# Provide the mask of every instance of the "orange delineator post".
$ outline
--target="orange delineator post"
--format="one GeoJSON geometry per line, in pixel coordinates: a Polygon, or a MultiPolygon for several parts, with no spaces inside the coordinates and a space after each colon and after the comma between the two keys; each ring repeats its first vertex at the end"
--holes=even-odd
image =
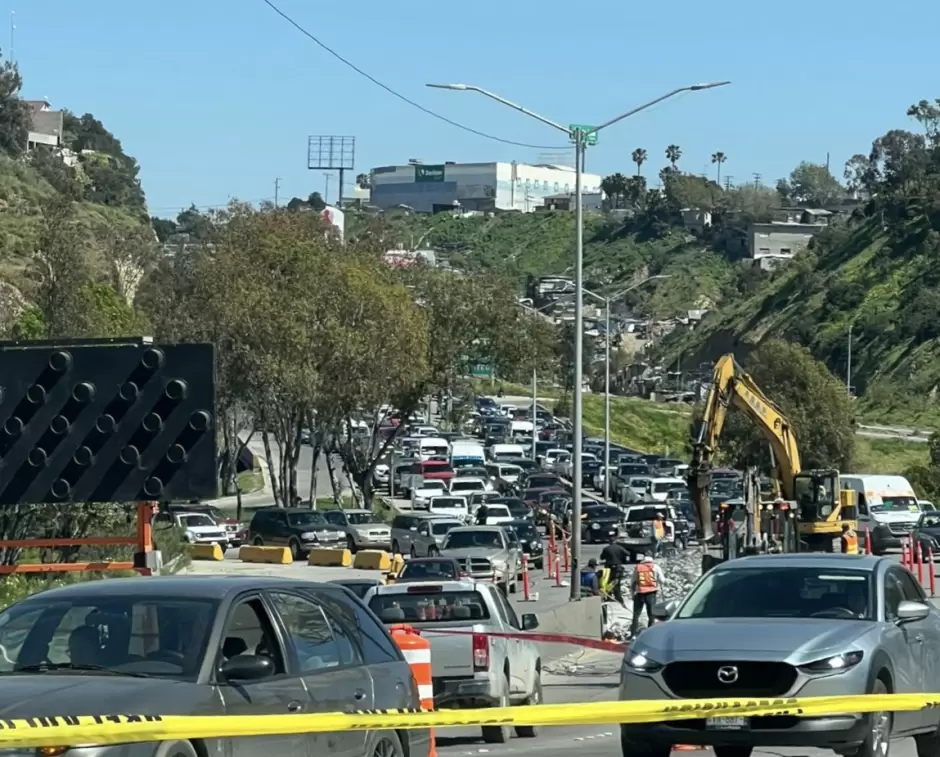
{"type": "MultiPolygon", "coordinates": [[[[409,665],[415,681],[422,710],[434,711],[434,702],[431,659],[431,645],[429,641],[420,635],[420,631],[406,624],[396,624],[389,627],[390,633],[409,665]]],[[[434,730],[430,729],[430,750],[429,757],[436,757],[436,747],[434,730]]]]}
{"type": "Polygon", "coordinates": [[[872,554],[872,547],[870,530],[866,527],[865,534],[865,554],[872,554]]]}
{"type": "Polygon", "coordinates": [[[550,552],[555,552],[557,549],[556,545],[555,530],[555,521],[549,516],[547,529],[548,533],[549,549],[550,552]]]}
{"type": "Polygon", "coordinates": [[[529,577],[528,568],[528,559],[526,554],[522,554],[522,566],[523,595],[524,601],[529,601],[530,599],[529,577]]]}
{"type": "Polygon", "coordinates": [[[915,559],[917,570],[918,582],[922,584],[923,582],[923,562],[920,542],[916,541],[914,544],[915,559]]]}
{"type": "Polygon", "coordinates": [[[907,563],[907,559],[906,540],[902,537],[900,541],[901,549],[901,558],[902,566],[906,568],[908,564],[907,563]]]}
{"type": "Polygon", "coordinates": [[[555,583],[555,587],[563,587],[562,580],[561,563],[559,558],[556,556],[554,559],[555,583]]]}
{"type": "Polygon", "coordinates": [[[934,557],[932,547],[928,546],[928,553],[927,555],[929,571],[929,588],[931,597],[935,597],[936,584],[936,580],[934,564],[934,557]]]}
{"type": "Polygon", "coordinates": [[[566,573],[569,571],[569,557],[570,553],[568,541],[568,536],[563,530],[562,535],[563,553],[564,559],[563,568],[566,573]]]}

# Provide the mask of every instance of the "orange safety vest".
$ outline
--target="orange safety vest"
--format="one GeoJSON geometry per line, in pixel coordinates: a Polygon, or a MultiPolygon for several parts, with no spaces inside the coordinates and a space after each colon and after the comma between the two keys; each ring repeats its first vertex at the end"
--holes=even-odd
{"type": "Polygon", "coordinates": [[[655,566],[654,563],[641,563],[636,566],[636,589],[638,594],[652,593],[658,591],[658,587],[654,570],[655,566]]]}
{"type": "Polygon", "coordinates": [[[665,534],[664,523],[658,520],[654,522],[654,533],[657,539],[663,539],[665,534]]]}
{"type": "Polygon", "coordinates": [[[841,536],[842,553],[847,554],[858,554],[858,538],[856,532],[853,530],[849,530],[841,536]]]}

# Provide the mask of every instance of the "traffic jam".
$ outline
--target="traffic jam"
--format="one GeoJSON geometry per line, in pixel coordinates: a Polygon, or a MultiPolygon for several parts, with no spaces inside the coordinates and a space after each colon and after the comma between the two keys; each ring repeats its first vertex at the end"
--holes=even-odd
{"type": "MultiPolygon", "coordinates": [[[[376,439],[395,429],[395,442],[374,472],[393,510],[378,540],[404,557],[402,568],[377,578],[338,578],[320,583],[279,575],[155,577],[69,584],[33,595],[0,612],[2,719],[75,718],[117,712],[142,716],[317,716],[379,712],[454,712],[445,725],[460,726],[458,738],[447,727],[340,727],[303,733],[56,746],[38,748],[36,757],[204,757],[285,753],[428,757],[537,739],[540,753],[569,751],[588,737],[573,710],[564,738],[542,729],[537,716],[487,717],[484,710],[616,702],[624,713],[683,700],[799,701],[805,697],[940,695],[940,615],[931,598],[935,594],[933,557],[939,551],[940,521],[902,477],[795,470],[793,479],[776,488],[771,478],[750,470],[711,469],[704,488],[697,473],[708,463],[695,443],[691,461],[626,448],[602,438],[581,439],[581,481],[572,482],[574,439],[567,423],[542,406],[476,396],[472,418],[460,432],[390,414],[373,430],[376,439]],[[543,585],[570,589],[578,603],[598,607],[596,635],[559,634],[544,627],[571,608],[566,591],[555,594],[552,607],[534,594],[536,573],[543,585]],[[585,688],[593,662],[602,659],[606,678],[585,688]],[[579,534],[581,564],[572,556],[572,533],[579,534]],[[573,487],[585,494],[576,513],[573,487]],[[561,658],[545,646],[567,646],[561,658]]],[[[940,757],[940,709],[799,714],[731,714],[610,720],[625,757],[667,757],[676,748],[711,748],[718,757],[748,757],[775,748],[826,749],[847,756],[888,757],[893,743],[910,736],[918,757],[940,757]]],[[[157,517],[180,526],[195,539],[230,544],[252,537],[245,526],[202,504],[163,508],[157,517]]],[[[383,520],[366,510],[307,512],[339,545],[370,546],[369,529],[383,520]]],[[[253,515],[251,532],[276,533],[270,515],[253,515]]],[[[617,747],[613,741],[583,747],[607,755],[617,747]]],[[[312,521],[293,523],[296,534],[312,528],[312,521]]]]}

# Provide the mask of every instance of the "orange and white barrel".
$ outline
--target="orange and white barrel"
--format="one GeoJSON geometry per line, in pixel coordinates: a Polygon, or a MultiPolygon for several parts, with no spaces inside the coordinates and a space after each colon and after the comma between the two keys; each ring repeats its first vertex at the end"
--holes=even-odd
{"type": "MultiPolygon", "coordinates": [[[[421,708],[428,711],[434,711],[434,695],[432,678],[431,655],[431,646],[429,641],[420,635],[417,630],[406,624],[394,624],[389,629],[392,637],[408,663],[415,681],[421,708]]],[[[430,732],[431,740],[430,757],[436,757],[436,748],[433,728],[430,732]]]]}

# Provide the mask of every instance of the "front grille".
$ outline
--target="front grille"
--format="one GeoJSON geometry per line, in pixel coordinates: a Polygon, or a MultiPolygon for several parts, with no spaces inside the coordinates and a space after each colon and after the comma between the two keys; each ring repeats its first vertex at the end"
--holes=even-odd
{"type": "Polygon", "coordinates": [[[889,532],[893,535],[897,535],[901,536],[909,534],[914,529],[914,524],[909,522],[907,523],[892,523],[888,524],[889,532]]]}
{"type": "Polygon", "coordinates": [[[663,679],[671,691],[678,697],[691,698],[724,696],[733,697],[776,697],[785,695],[796,681],[797,670],[786,663],[745,661],[691,661],[671,663],[663,670],[663,679]],[[736,680],[727,684],[718,678],[720,668],[735,668],[737,672],[736,680]]]}
{"type": "Polygon", "coordinates": [[[488,577],[492,576],[493,569],[490,560],[483,558],[467,558],[462,561],[466,567],[466,572],[473,576],[478,576],[482,575],[488,577]]]}

